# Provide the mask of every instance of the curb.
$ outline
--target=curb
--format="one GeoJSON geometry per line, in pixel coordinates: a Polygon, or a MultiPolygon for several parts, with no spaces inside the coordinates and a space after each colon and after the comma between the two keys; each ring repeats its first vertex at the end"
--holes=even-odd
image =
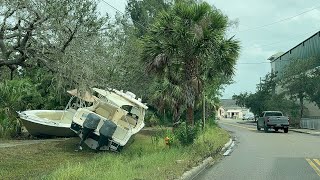
{"type": "Polygon", "coordinates": [[[289,127],[289,131],[291,131],[300,133],[313,135],[318,136],[320,136],[320,133],[315,133],[307,131],[301,131],[293,129],[290,129],[289,127]]]}
{"type": "Polygon", "coordinates": [[[232,143],[232,139],[230,138],[229,140],[224,146],[221,150],[221,152],[225,151],[231,144],[232,143]]]}
{"type": "Polygon", "coordinates": [[[249,122],[251,123],[247,122],[249,123],[243,122],[245,123],[237,122],[239,124],[248,125],[252,126],[256,126],[256,123],[253,123],[249,122]]]}
{"type": "MultiPolygon", "coordinates": [[[[310,131],[302,131],[295,129],[291,129],[289,126],[289,131],[291,131],[299,133],[307,134],[316,136],[320,136],[320,132],[315,132],[317,133],[310,131]]],[[[237,122],[240,124],[243,124],[255,126],[255,124],[251,123],[241,123],[237,122]]]]}
{"type": "MultiPolygon", "coordinates": [[[[185,172],[179,179],[182,180],[191,180],[195,178],[198,175],[210,165],[212,165],[214,163],[214,159],[211,157],[209,157],[207,158],[201,162],[198,166],[194,167],[190,170],[185,172]]],[[[232,142],[233,142],[231,138],[229,140],[224,146],[221,150],[220,152],[222,152],[224,151],[231,146],[232,142]]]]}
{"type": "Polygon", "coordinates": [[[229,156],[231,153],[235,144],[235,143],[233,140],[232,142],[228,149],[224,152],[223,156],[229,156]]]}

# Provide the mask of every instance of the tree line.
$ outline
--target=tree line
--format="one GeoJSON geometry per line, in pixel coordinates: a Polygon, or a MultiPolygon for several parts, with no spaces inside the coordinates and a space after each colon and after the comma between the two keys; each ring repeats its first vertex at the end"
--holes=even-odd
{"type": "Polygon", "coordinates": [[[150,110],[148,117],[154,117],[163,123],[167,120],[170,125],[184,121],[192,127],[201,117],[201,105],[207,103],[207,109],[213,108],[220,91],[224,84],[230,83],[234,72],[234,67],[240,51],[240,42],[233,37],[227,37],[226,32],[227,28],[235,24],[217,8],[207,3],[194,0],[129,0],[124,14],[118,13],[113,17],[102,14],[98,11],[98,2],[91,0],[60,0],[54,1],[44,0],[1,0],[0,5],[0,100],[6,103],[0,103],[0,124],[3,128],[14,129],[17,125],[15,111],[27,109],[61,109],[67,102],[66,90],[76,88],[84,90],[93,87],[105,88],[109,87],[131,91],[148,103],[150,110]]]}

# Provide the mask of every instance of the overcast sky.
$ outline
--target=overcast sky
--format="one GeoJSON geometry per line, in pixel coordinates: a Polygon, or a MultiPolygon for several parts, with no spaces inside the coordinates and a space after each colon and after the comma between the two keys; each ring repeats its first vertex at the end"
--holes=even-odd
{"type": "MultiPolygon", "coordinates": [[[[259,83],[260,77],[264,77],[271,69],[270,63],[266,59],[277,52],[285,52],[298,44],[320,30],[320,1],[314,0],[226,0],[207,0],[205,1],[219,9],[232,20],[237,20],[239,25],[229,30],[229,35],[233,36],[241,42],[241,54],[237,62],[236,70],[234,78],[235,83],[226,87],[224,92],[222,98],[231,98],[233,94],[238,94],[241,92],[255,92],[257,83],[259,83]]],[[[105,0],[100,3],[99,9],[102,13],[107,12],[111,15],[115,15],[115,10],[104,2],[106,2],[123,12],[125,8],[126,0],[105,0]]]]}

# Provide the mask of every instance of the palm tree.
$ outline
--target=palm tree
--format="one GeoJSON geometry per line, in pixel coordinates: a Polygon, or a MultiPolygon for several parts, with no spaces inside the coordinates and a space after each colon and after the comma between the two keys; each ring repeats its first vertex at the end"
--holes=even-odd
{"type": "MultiPolygon", "coordinates": [[[[154,93],[151,97],[151,99],[153,103],[157,108],[160,113],[164,113],[167,108],[170,112],[171,110],[173,126],[174,127],[179,123],[179,119],[184,108],[184,96],[182,87],[180,85],[178,76],[175,76],[179,73],[171,74],[174,77],[170,76],[170,74],[166,73],[167,74],[162,77],[156,78],[150,89],[150,91],[154,93]]],[[[166,71],[164,72],[168,72],[170,71],[166,71]]]]}
{"type": "Polygon", "coordinates": [[[197,100],[203,89],[203,85],[210,82],[214,77],[224,75],[232,75],[234,71],[235,60],[237,59],[239,50],[239,43],[232,38],[226,39],[225,34],[228,24],[228,18],[215,8],[205,2],[201,3],[186,3],[183,1],[174,4],[171,9],[163,12],[156,18],[148,33],[144,38],[144,45],[143,58],[148,64],[148,70],[158,76],[164,76],[168,73],[178,73],[182,75],[178,85],[183,88],[183,95],[184,103],[187,108],[187,119],[189,124],[193,126],[193,117],[195,101],[197,100]],[[173,70],[173,72],[167,72],[173,70]],[[204,77],[210,77],[205,79],[204,77]]]}

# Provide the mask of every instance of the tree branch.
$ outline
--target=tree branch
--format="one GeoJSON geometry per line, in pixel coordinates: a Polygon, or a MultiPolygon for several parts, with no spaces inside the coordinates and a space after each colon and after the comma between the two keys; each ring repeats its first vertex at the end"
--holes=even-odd
{"type": "Polygon", "coordinates": [[[18,32],[14,33],[12,33],[3,37],[3,39],[11,39],[19,36],[21,34],[18,32]]]}
{"type": "Polygon", "coordinates": [[[9,66],[14,65],[20,64],[25,60],[27,59],[27,56],[24,55],[20,57],[12,60],[0,60],[0,68],[1,66],[5,66],[5,65],[9,67],[9,66]]]}
{"type": "Polygon", "coordinates": [[[16,10],[11,11],[11,9],[7,9],[9,10],[5,13],[5,15],[2,25],[0,29],[0,48],[3,55],[6,61],[9,58],[7,53],[7,49],[5,44],[4,41],[4,33],[6,29],[6,24],[7,18],[9,18],[15,11],[16,10]]]}
{"type": "Polygon", "coordinates": [[[7,50],[3,40],[3,36],[0,31],[0,48],[2,53],[4,57],[3,58],[7,59],[8,58],[7,54],[7,50]]]}
{"type": "MultiPolygon", "coordinates": [[[[52,63],[51,65],[49,61],[51,60],[48,58],[47,59],[40,57],[36,57],[37,62],[38,60],[39,65],[40,63],[45,67],[51,72],[54,73],[58,73],[59,71],[52,66],[52,63]]],[[[67,76],[66,77],[67,79],[67,76]]]]}
{"type": "Polygon", "coordinates": [[[71,35],[70,35],[68,39],[64,44],[61,50],[62,53],[64,53],[66,49],[74,38],[75,34],[77,31],[77,25],[74,30],[71,35]]]}

